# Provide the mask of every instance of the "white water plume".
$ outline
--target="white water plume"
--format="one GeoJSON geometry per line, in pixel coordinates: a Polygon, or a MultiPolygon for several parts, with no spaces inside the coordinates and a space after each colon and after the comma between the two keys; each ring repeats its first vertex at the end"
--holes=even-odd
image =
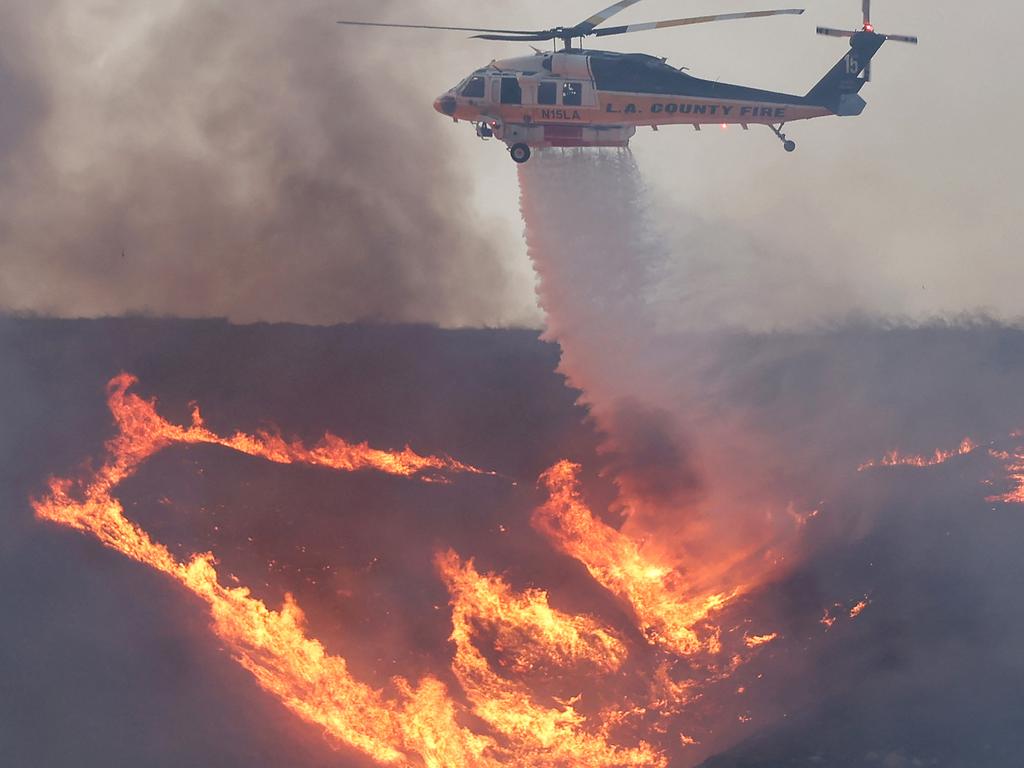
{"type": "MultiPolygon", "coordinates": [[[[633,155],[629,151],[556,150],[538,152],[533,162],[520,167],[521,205],[530,256],[539,277],[538,292],[540,303],[546,314],[546,338],[562,344],[563,367],[573,383],[585,391],[587,402],[596,407],[622,397],[638,397],[635,385],[648,383],[647,377],[630,377],[630,385],[623,388],[622,366],[647,366],[648,344],[656,326],[647,301],[668,256],[648,221],[643,182],[633,155]]],[[[647,400],[654,393],[642,393],[647,400]]]]}
{"type": "Polygon", "coordinates": [[[650,214],[651,202],[635,159],[629,151],[571,150],[544,150],[520,169],[521,205],[529,253],[537,273],[539,301],[546,314],[546,338],[561,344],[561,370],[582,395],[605,439],[606,467],[619,489],[626,530],[684,564],[698,557],[706,562],[720,555],[722,568],[736,568],[742,559],[761,571],[767,551],[778,544],[781,530],[790,523],[780,511],[786,505],[769,499],[758,476],[756,458],[761,450],[732,412],[715,403],[705,384],[713,358],[702,350],[707,338],[666,333],[659,329],[656,295],[671,255],[650,214]]]}

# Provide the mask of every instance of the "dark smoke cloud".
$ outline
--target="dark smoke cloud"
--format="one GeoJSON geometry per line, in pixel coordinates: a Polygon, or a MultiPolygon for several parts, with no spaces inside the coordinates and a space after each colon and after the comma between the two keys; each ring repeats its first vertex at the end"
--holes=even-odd
{"type": "Polygon", "coordinates": [[[605,470],[621,485],[624,496],[659,509],[683,509],[689,507],[700,497],[705,482],[694,462],[694,452],[686,437],[673,431],[673,415],[666,410],[648,407],[632,399],[625,399],[613,405],[609,412],[605,428],[609,434],[614,435],[614,442],[607,444],[604,452],[605,470]]]}
{"type": "Polygon", "coordinates": [[[272,2],[256,6],[236,0],[157,5],[76,3],[59,0],[28,4],[5,1],[0,60],[0,308],[70,316],[135,312],[325,323],[356,319],[415,320],[453,325],[516,322],[529,315],[502,264],[503,248],[485,237],[471,210],[472,180],[452,161],[454,131],[432,111],[410,69],[428,41],[375,37],[336,27],[338,14],[367,19],[387,13],[388,3],[272,2]]]}
{"type": "Polygon", "coordinates": [[[33,77],[32,71],[36,63],[32,46],[26,44],[28,40],[27,7],[23,5],[4,9],[5,21],[0,36],[0,112],[0,165],[6,177],[16,169],[15,151],[31,144],[30,131],[45,118],[47,107],[46,95],[37,79],[33,77]]]}

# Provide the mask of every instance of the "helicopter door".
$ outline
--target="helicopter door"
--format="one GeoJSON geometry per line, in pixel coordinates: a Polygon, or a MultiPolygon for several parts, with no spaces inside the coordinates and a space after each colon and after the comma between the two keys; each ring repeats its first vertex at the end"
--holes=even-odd
{"type": "Polygon", "coordinates": [[[500,104],[517,105],[522,104],[522,89],[517,78],[513,76],[500,77],[500,104]]]}
{"type": "Polygon", "coordinates": [[[538,83],[537,92],[537,103],[541,105],[554,106],[557,102],[557,87],[561,84],[553,80],[545,80],[538,83]]]}

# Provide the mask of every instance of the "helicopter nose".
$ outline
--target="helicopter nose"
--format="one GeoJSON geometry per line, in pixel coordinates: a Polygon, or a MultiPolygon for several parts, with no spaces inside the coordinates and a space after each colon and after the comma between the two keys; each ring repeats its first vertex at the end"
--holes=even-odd
{"type": "Polygon", "coordinates": [[[449,116],[455,115],[456,107],[456,99],[448,93],[434,100],[434,106],[435,110],[442,114],[449,116]]]}

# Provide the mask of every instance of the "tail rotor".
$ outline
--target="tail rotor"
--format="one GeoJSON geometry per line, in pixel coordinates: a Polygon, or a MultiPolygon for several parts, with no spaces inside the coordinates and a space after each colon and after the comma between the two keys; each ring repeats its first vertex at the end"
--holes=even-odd
{"type": "MultiPolygon", "coordinates": [[[[876,32],[870,17],[870,6],[871,0],[862,0],[863,24],[859,30],[844,30],[826,27],[817,27],[817,34],[835,37],[846,37],[851,38],[851,45],[854,45],[854,41],[858,36],[869,35],[881,37],[885,41],[892,41],[918,45],[918,40],[917,36],[883,34],[876,32]]],[[[865,66],[863,76],[865,81],[871,81],[870,59],[865,66]]]]}

